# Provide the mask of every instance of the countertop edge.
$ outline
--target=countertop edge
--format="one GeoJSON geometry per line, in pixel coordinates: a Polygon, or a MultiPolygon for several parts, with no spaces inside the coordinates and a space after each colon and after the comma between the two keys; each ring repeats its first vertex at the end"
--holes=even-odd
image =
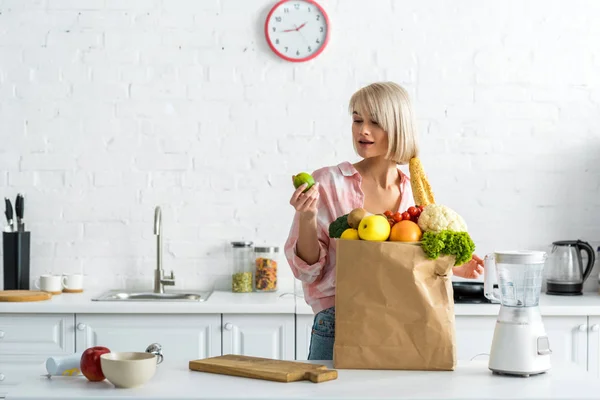
{"type": "MultiPolygon", "coordinates": [[[[0,314],[104,314],[146,314],[150,315],[165,314],[286,314],[302,316],[314,316],[313,311],[299,292],[284,290],[267,294],[261,293],[238,294],[225,291],[214,291],[206,301],[197,303],[177,302],[133,302],[91,301],[97,293],[73,294],[62,294],[48,301],[16,303],[10,302],[0,302],[0,314]]],[[[594,292],[586,292],[583,296],[569,297],[541,295],[539,306],[542,316],[569,317],[600,316],[600,295],[594,292]]],[[[499,304],[459,304],[454,305],[455,315],[476,317],[497,316],[500,308],[499,304]]]]}

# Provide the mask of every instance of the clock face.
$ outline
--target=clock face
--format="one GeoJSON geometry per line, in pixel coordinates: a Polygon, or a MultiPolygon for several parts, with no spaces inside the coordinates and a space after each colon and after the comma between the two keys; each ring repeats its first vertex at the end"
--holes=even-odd
{"type": "Polygon", "coordinates": [[[282,0],[274,6],[267,17],[265,24],[265,34],[269,45],[274,52],[283,59],[294,62],[298,62],[310,60],[322,52],[327,44],[329,36],[328,32],[329,24],[328,16],[322,8],[313,0],[282,0]]]}

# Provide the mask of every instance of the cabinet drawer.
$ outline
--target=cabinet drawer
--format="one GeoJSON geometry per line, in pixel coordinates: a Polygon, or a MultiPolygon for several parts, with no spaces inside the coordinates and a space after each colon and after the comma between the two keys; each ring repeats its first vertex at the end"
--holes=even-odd
{"type": "Polygon", "coordinates": [[[269,358],[281,360],[295,360],[295,322],[293,314],[255,314],[251,315],[241,314],[223,314],[223,354],[234,354],[269,358]]]}
{"type": "Polygon", "coordinates": [[[16,368],[8,364],[0,364],[0,392],[3,386],[8,386],[15,385],[21,382],[26,372],[21,368],[16,368]]]}
{"type": "Polygon", "coordinates": [[[73,353],[75,349],[74,314],[5,314],[0,316],[0,354],[2,362],[9,361],[12,356],[18,356],[19,361],[42,362],[50,355],[54,356],[73,353]]]}
{"type": "Polygon", "coordinates": [[[211,357],[221,355],[221,316],[217,314],[187,315],[176,314],[174,315],[162,314],[142,315],[124,314],[76,314],[76,329],[77,351],[83,351],[87,348],[94,346],[105,346],[114,352],[121,351],[144,351],[149,344],[157,342],[161,344],[165,360],[176,360],[185,362],[191,359],[211,357]]]}
{"type": "Polygon", "coordinates": [[[37,376],[38,377],[46,373],[43,363],[5,363],[3,359],[0,365],[0,394],[4,394],[10,390],[10,386],[13,386],[23,382],[26,377],[37,376]]]}

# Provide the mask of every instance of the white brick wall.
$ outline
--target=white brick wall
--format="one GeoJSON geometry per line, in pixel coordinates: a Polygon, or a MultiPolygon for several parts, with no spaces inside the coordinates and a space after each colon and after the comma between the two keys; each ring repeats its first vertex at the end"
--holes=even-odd
{"type": "MultiPolygon", "coordinates": [[[[350,140],[350,118],[345,111],[350,94],[362,85],[387,78],[403,84],[413,96],[421,135],[422,157],[438,199],[464,214],[481,255],[498,248],[546,248],[553,240],[582,238],[597,244],[600,240],[600,91],[599,2],[592,0],[567,3],[563,1],[403,1],[321,0],[332,20],[331,46],[315,61],[298,65],[277,59],[265,43],[262,26],[273,0],[203,0],[0,0],[0,192],[13,199],[18,191],[26,194],[26,217],[34,239],[32,259],[33,276],[44,272],[83,271],[91,284],[106,288],[124,285],[149,285],[154,264],[153,210],[156,205],[164,206],[165,268],[174,270],[181,287],[208,287],[229,275],[227,243],[240,238],[283,246],[293,213],[288,203],[291,174],[355,158],[350,140]]],[[[283,259],[282,276],[291,278],[283,259]]]]}

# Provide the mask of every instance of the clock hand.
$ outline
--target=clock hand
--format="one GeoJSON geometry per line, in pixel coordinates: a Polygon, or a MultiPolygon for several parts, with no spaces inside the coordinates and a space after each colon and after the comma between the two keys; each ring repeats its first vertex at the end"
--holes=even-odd
{"type": "Polygon", "coordinates": [[[306,45],[306,46],[310,46],[308,42],[302,33],[302,32],[299,31],[300,28],[306,24],[301,25],[301,26],[296,28],[296,32],[297,30],[298,32],[302,38],[306,45]]]}
{"type": "Polygon", "coordinates": [[[304,23],[295,29],[297,31],[298,31],[308,23],[306,22],[304,23]]]}
{"type": "Polygon", "coordinates": [[[296,31],[298,30],[294,28],[294,29],[283,30],[283,32],[291,32],[296,31]]]}

